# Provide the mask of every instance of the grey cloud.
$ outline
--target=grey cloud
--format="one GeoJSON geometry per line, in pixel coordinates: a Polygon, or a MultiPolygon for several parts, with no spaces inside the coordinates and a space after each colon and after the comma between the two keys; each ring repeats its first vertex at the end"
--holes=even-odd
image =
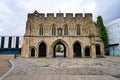
{"type": "Polygon", "coordinates": [[[94,21],[98,15],[102,15],[103,18],[105,22],[107,22],[113,19],[120,17],[119,13],[120,9],[119,5],[120,1],[120,0],[54,0],[23,0],[0,0],[0,6],[1,10],[0,17],[0,35],[20,35],[20,36],[24,35],[25,31],[25,26],[27,18],[27,13],[33,12],[33,11],[37,9],[40,12],[46,12],[44,13],[51,12],[55,12],[53,13],[59,12],[59,9],[64,13],[69,11],[75,13],[75,12],[79,12],[83,13],[84,11],[84,9],[86,9],[85,11],[89,11],[88,5],[93,6],[92,3],[93,2],[94,4],[94,1],[96,6],[94,10],[90,10],[93,11],[94,18],[94,21]]]}
{"type": "Polygon", "coordinates": [[[96,7],[94,13],[96,18],[99,14],[100,15],[103,17],[105,23],[106,23],[112,20],[120,17],[119,13],[120,11],[120,5],[119,7],[120,0],[96,0],[96,7]]]}

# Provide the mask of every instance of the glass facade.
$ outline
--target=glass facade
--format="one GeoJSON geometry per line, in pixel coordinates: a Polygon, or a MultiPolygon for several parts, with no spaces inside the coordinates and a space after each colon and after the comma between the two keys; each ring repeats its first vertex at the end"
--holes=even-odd
{"type": "Polygon", "coordinates": [[[109,42],[109,45],[114,44],[119,44],[115,46],[110,46],[108,50],[107,50],[109,53],[109,55],[114,56],[120,56],[120,34],[119,36],[120,30],[120,18],[116,19],[110,22],[105,25],[107,30],[109,42]]]}

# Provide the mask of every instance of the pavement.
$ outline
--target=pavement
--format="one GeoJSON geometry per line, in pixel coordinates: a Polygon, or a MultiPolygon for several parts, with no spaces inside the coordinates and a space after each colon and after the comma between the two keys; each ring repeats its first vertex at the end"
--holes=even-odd
{"type": "Polygon", "coordinates": [[[12,55],[5,55],[1,54],[0,57],[0,77],[4,75],[11,67],[11,65],[8,60],[14,56],[12,55]]]}
{"type": "Polygon", "coordinates": [[[107,75],[42,75],[36,74],[34,75],[9,75],[3,80],[119,80],[111,76],[107,75]]]}
{"type": "Polygon", "coordinates": [[[17,57],[16,59],[12,58],[10,59],[13,64],[14,69],[6,76],[5,77],[3,80],[37,80],[120,80],[120,57],[115,57],[97,58],[93,59],[91,58],[72,58],[74,59],[66,58],[32,58],[25,58],[17,57]]]}

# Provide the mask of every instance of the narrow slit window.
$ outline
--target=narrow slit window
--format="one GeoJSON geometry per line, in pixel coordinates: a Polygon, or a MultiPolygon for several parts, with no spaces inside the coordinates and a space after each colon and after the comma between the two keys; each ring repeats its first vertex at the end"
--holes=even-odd
{"type": "Polygon", "coordinates": [[[81,31],[80,32],[80,27],[78,25],[77,30],[77,35],[80,35],[81,31]]]}

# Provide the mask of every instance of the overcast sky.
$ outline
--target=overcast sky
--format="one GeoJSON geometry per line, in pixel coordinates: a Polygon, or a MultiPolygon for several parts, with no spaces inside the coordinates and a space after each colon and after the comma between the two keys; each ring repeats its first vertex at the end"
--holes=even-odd
{"type": "Polygon", "coordinates": [[[63,13],[93,13],[93,20],[95,21],[97,16],[100,15],[103,17],[104,23],[106,23],[114,19],[119,18],[120,18],[120,0],[0,0],[0,36],[10,35],[15,36],[23,36],[25,32],[26,22],[27,18],[27,14],[30,13],[34,12],[34,10],[38,10],[38,12],[47,13],[58,13],[60,10],[63,13]]]}

